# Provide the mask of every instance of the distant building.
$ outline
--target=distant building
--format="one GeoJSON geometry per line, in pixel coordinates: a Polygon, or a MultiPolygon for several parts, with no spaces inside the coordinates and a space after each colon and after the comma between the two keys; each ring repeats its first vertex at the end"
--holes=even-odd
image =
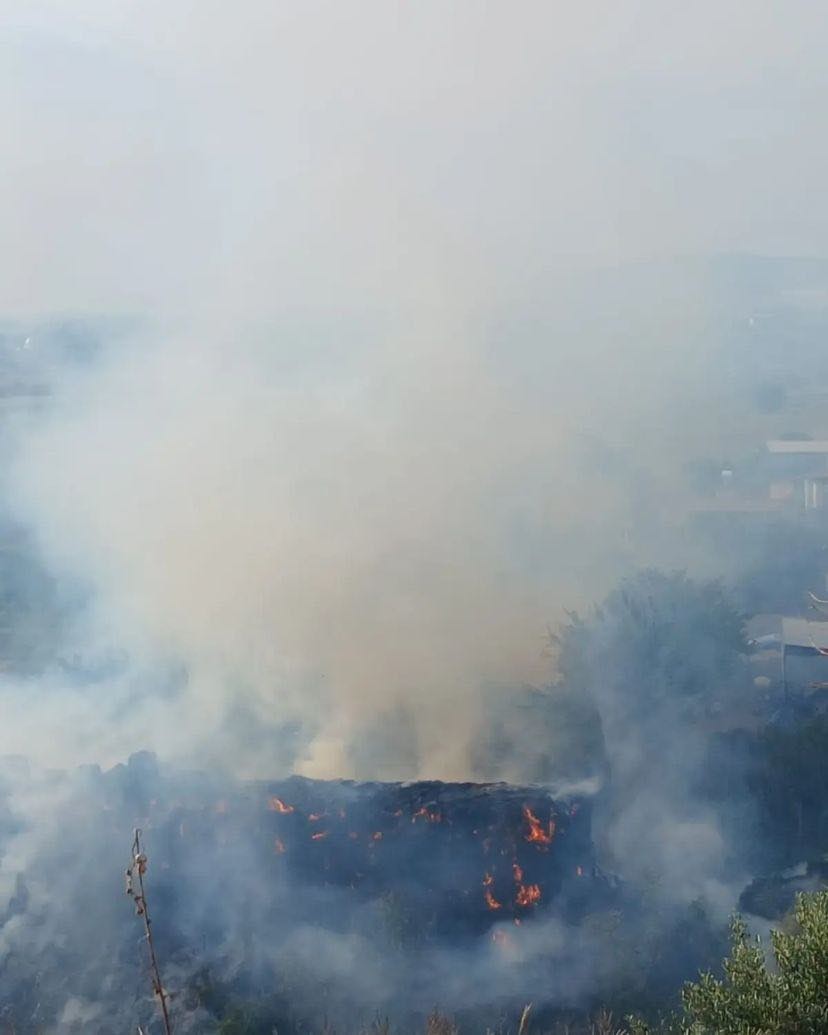
{"type": "Polygon", "coordinates": [[[828,502],[828,473],[817,473],[805,476],[802,486],[804,507],[808,510],[823,510],[828,502]]]}
{"type": "Polygon", "coordinates": [[[767,441],[768,474],[769,478],[768,499],[784,506],[798,508],[808,511],[820,511],[828,508],[828,440],[802,439],[776,439],[767,441]]]}
{"type": "Polygon", "coordinates": [[[769,453],[775,455],[821,455],[825,457],[828,466],[828,440],[817,440],[809,439],[799,440],[778,439],[767,441],[767,448],[769,453]]]}
{"type": "Polygon", "coordinates": [[[793,691],[801,696],[817,695],[822,698],[828,691],[828,621],[812,621],[802,618],[784,617],[782,621],[781,642],[781,671],[783,687],[786,697],[793,691]]]}

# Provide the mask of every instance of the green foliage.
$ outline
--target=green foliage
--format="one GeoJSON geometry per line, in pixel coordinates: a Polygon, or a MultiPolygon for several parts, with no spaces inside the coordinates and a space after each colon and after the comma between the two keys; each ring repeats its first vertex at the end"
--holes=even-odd
{"type": "Polygon", "coordinates": [[[229,1014],[221,1020],[216,1030],[217,1035],[271,1035],[274,1029],[273,1025],[257,1016],[254,1009],[242,1006],[232,1008],[229,1014]]]}
{"type": "Polygon", "coordinates": [[[622,692],[630,709],[647,711],[667,700],[691,699],[711,690],[734,671],[739,656],[750,651],[744,632],[744,619],[719,581],[695,582],[681,572],[665,573],[650,569],[624,581],[585,619],[571,612],[568,623],[551,638],[558,652],[558,666],[564,686],[587,694],[594,686],[609,682],[612,690],[622,692]]]}
{"type": "Polygon", "coordinates": [[[761,806],[768,843],[778,847],[778,857],[774,865],[783,866],[802,858],[817,858],[828,849],[828,828],[826,810],[828,803],[828,717],[821,716],[790,729],[767,728],[762,734],[758,744],[757,763],[750,780],[751,788],[761,806]]]}
{"type": "Polygon", "coordinates": [[[718,962],[728,950],[727,926],[712,920],[702,901],[694,901],[681,908],[658,904],[657,895],[648,910],[634,910],[629,914],[616,910],[591,913],[582,922],[581,928],[588,944],[601,945],[592,960],[593,1005],[600,1002],[617,1014],[623,1015],[635,1010],[656,1014],[675,1000],[676,990],[686,978],[718,962]]]}
{"type": "Polygon", "coordinates": [[[271,1035],[275,1031],[290,1033],[295,1030],[288,1018],[288,1014],[278,996],[271,993],[245,998],[241,997],[226,983],[215,978],[207,968],[202,968],[191,979],[184,993],[184,1002],[187,1009],[201,1008],[215,1018],[215,1026],[209,1029],[217,1035],[271,1035]]]}
{"type": "Polygon", "coordinates": [[[774,966],[769,966],[761,942],[750,938],[743,920],[736,918],[732,925],[731,952],[724,964],[724,978],[718,979],[709,973],[701,976],[698,982],[686,985],[682,995],[684,1008],[682,1017],[659,1027],[652,1027],[639,1020],[631,1022],[631,1035],[654,1035],[655,1031],[682,1033],[686,1035],[828,1035],[828,891],[797,897],[794,930],[771,933],[774,966]]]}

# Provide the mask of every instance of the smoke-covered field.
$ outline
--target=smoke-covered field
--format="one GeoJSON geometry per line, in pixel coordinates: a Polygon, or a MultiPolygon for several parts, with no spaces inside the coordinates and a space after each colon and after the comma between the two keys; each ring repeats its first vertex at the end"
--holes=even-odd
{"type": "Polygon", "coordinates": [[[780,616],[820,619],[828,571],[823,440],[828,439],[828,262],[823,119],[827,17],[812,5],[589,3],[585,5],[437,3],[147,3],[38,1],[1,10],[0,103],[9,139],[0,173],[0,701],[0,1032],[62,1034],[161,1031],[139,911],[122,892],[136,827],[142,829],[149,909],[174,1032],[357,1032],[379,1017],[412,1031],[437,1007],[467,1031],[512,1031],[530,1001],[533,1025],[578,1024],[597,1010],[661,1012],[683,981],[720,960],[728,915],[741,904],[761,925],[779,921],[796,889],[821,886],[828,840],[821,651],[804,641],[801,694],[780,678],[780,616]]]}

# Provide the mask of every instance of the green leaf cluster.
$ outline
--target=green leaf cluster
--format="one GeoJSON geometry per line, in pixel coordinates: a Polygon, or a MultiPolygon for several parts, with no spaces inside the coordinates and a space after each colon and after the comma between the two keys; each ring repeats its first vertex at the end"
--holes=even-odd
{"type": "Polygon", "coordinates": [[[701,976],[698,982],[687,984],[682,992],[683,1012],[680,1017],[657,1028],[640,1021],[631,1021],[631,1035],[655,1035],[656,1031],[686,1035],[828,1035],[828,891],[798,897],[795,909],[795,923],[791,931],[774,931],[771,936],[772,959],[768,961],[762,942],[750,937],[744,921],[738,917],[733,922],[731,934],[731,953],[724,963],[724,976],[720,979],[708,973],[701,976]]]}

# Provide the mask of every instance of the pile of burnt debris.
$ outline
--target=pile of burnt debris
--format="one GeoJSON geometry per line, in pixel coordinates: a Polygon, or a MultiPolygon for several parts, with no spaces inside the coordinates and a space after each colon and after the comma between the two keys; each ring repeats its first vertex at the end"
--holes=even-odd
{"type": "Polygon", "coordinates": [[[156,878],[174,899],[174,881],[201,884],[210,879],[209,869],[226,873],[236,867],[248,887],[250,872],[255,872],[259,911],[276,908],[283,919],[315,921],[324,913],[326,923],[347,926],[349,914],[370,902],[385,901],[417,913],[418,927],[433,936],[476,936],[501,920],[519,924],[553,905],[562,915],[577,913],[603,886],[593,856],[589,798],[555,799],[542,788],[494,784],[415,782],[406,784],[311,780],[294,776],[278,781],[223,784],[214,778],[165,774],[151,756],[142,755],[94,780],[104,792],[104,807],[112,818],[142,827],[156,878]]]}
{"type": "Polygon", "coordinates": [[[360,783],[289,778],[273,781],[237,781],[215,772],[181,772],[143,753],[105,772],[94,766],[69,773],[29,773],[25,763],[8,760],[0,769],[0,852],[5,856],[20,835],[31,848],[16,876],[16,889],[0,912],[0,929],[13,948],[5,960],[0,986],[19,1031],[55,1023],[71,1002],[93,1003],[104,1019],[99,1026],[86,1016],[77,1030],[110,1032],[114,1016],[123,1029],[137,1017],[151,1021],[153,1005],[140,927],[123,899],[124,870],[134,864],[134,828],[141,828],[142,868],[164,982],[174,991],[173,1012],[197,1019],[216,1014],[215,987],[246,1001],[279,994],[289,1006],[321,1002],[326,1010],[374,1005],[385,981],[400,1003],[433,1005],[435,995],[458,994],[441,985],[441,964],[466,948],[487,975],[505,973],[503,994],[523,996],[523,983],[536,981],[516,946],[532,945],[537,968],[552,952],[564,995],[570,995],[577,956],[559,952],[559,932],[617,894],[594,865],[590,798],[555,797],[543,788],[471,783],[360,783]],[[18,812],[14,788],[38,788],[39,826],[18,812]],[[370,964],[349,963],[352,952],[371,954],[370,964]],[[552,947],[539,947],[548,920],[552,947]]]}

